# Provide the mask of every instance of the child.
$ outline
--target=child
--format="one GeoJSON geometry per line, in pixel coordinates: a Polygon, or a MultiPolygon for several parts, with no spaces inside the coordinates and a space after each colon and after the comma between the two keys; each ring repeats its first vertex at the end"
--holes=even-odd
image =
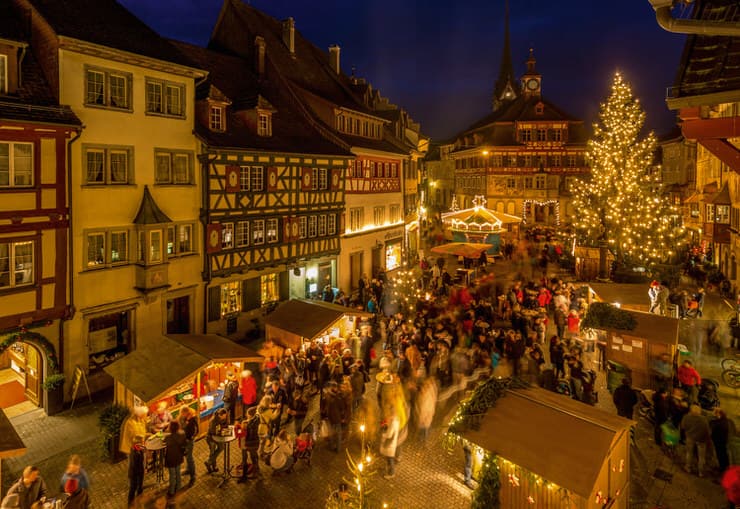
{"type": "Polygon", "coordinates": [[[136,435],[133,439],[131,450],[129,456],[128,472],[129,482],[129,492],[128,499],[129,505],[133,502],[136,496],[141,495],[143,490],[144,470],[144,461],[146,450],[143,443],[145,438],[140,435],[136,435]]]}

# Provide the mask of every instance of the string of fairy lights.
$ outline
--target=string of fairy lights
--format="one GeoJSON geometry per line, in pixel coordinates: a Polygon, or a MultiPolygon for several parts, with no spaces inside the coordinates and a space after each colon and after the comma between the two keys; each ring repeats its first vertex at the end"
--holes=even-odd
{"type": "Polygon", "coordinates": [[[645,121],[645,113],[638,99],[634,97],[630,86],[618,72],[614,78],[610,95],[600,109],[599,123],[594,125],[594,135],[588,144],[588,155],[591,165],[591,180],[581,180],[573,190],[573,207],[578,212],[574,225],[582,243],[596,244],[605,241],[620,262],[647,264],[671,256],[674,243],[683,233],[683,228],[674,226],[674,218],[680,213],[661,192],[660,168],[653,163],[657,141],[653,131],[641,139],[640,134],[645,121]]]}

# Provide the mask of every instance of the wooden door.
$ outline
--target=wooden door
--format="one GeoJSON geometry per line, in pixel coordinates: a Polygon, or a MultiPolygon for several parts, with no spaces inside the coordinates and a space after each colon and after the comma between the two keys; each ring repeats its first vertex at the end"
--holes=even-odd
{"type": "Polygon", "coordinates": [[[25,394],[27,398],[35,404],[39,406],[39,397],[41,370],[41,357],[37,349],[29,344],[25,344],[26,354],[25,387],[25,394]]]}
{"type": "Polygon", "coordinates": [[[182,296],[167,301],[167,334],[186,334],[190,333],[190,305],[189,296],[182,296]]]}
{"type": "Polygon", "coordinates": [[[362,275],[363,267],[363,253],[359,252],[350,255],[350,289],[353,291],[358,288],[358,284],[360,279],[362,275]]]}

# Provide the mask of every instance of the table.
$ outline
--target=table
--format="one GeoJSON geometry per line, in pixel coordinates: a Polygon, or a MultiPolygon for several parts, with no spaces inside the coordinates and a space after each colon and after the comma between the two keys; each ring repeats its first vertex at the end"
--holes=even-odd
{"type": "Polygon", "coordinates": [[[231,473],[232,467],[230,463],[230,445],[236,438],[233,424],[228,427],[229,431],[229,435],[224,436],[216,435],[211,436],[212,440],[218,443],[222,443],[224,446],[223,454],[224,460],[222,478],[221,482],[217,485],[220,489],[229,479],[233,477],[231,473]]]}
{"type": "Polygon", "coordinates": [[[152,466],[150,471],[154,471],[156,475],[156,480],[158,484],[164,483],[164,463],[166,447],[162,436],[155,435],[144,441],[145,448],[152,453],[152,466]]]}

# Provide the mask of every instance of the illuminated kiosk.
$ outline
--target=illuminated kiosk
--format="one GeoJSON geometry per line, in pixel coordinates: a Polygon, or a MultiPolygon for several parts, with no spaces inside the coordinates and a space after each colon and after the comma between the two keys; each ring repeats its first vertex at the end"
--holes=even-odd
{"type": "Polygon", "coordinates": [[[485,207],[487,201],[484,196],[479,195],[474,198],[472,208],[457,210],[456,205],[456,200],[453,200],[452,211],[442,214],[442,219],[445,229],[452,232],[452,242],[466,242],[490,244],[491,248],[486,253],[493,255],[499,255],[503,235],[512,239],[516,237],[522,218],[504,213],[494,211],[485,207]]]}
{"type": "MultiPolygon", "coordinates": [[[[499,493],[502,508],[563,509],[609,508],[614,509],[625,509],[629,507],[630,483],[630,428],[635,422],[538,387],[507,389],[481,417],[476,426],[461,430],[459,436],[471,446],[478,464],[487,450],[493,454],[498,467],[499,493]]],[[[479,477],[482,472],[478,471],[475,476],[482,482],[487,482],[479,477]]]]}

